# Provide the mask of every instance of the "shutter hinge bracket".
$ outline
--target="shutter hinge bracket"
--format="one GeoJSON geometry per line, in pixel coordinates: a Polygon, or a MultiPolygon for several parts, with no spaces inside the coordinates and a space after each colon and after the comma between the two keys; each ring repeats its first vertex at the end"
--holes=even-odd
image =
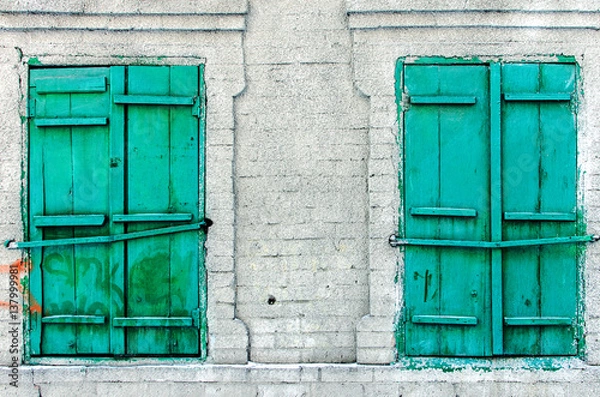
{"type": "Polygon", "coordinates": [[[197,328],[200,329],[201,327],[201,319],[200,321],[201,315],[201,309],[199,308],[192,310],[191,316],[192,318],[192,325],[197,328]]]}
{"type": "Polygon", "coordinates": [[[193,100],[192,111],[192,115],[200,119],[204,120],[205,116],[205,108],[203,105],[202,101],[203,97],[201,96],[195,96],[193,100]]]}
{"type": "Polygon", "coordinates": [[[398,236],[394,234],[393,234],[389,236],[388,241],[388,242],[390,246],[395,248],[400,246],[402,245],[398,240],[398,236]]]}
{"type": "Polygon", "coordinates": [[[36,110],[36,102],[35,98],[30,98],[28,102],[27,113],[27,118],[31,118],[35,116],[36,110]]]}

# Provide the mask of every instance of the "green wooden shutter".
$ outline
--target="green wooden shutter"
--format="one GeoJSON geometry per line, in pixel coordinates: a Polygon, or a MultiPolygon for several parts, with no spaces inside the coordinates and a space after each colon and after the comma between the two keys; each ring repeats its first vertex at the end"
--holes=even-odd
{"type": "MultiPolygon", "coordinates": [[[[152,213],[157,214],[188,214],[194,222],[198,222],[198,118],[194,117],[189,106],[141,105],[132,104],[127,106],[128,115],[127,130],[127,167],[126,182],[128,189],[126,204],[128,214],[152,213]]],[[[129,242],[127,249],[127,317],[155,319],[161,325],[161,318],[181,317],[191,320],[193,311],[199,307],[198,295],[198,233],[187,233],[152,237],[129,242]]],[[[127,95],[162,97],[194,97],[199,93],[198,67],[128,67],[127,95]]],[[[132,326],[127,329],[127,348],[129,354],[193,354],[198,352],[198,327],[142,327],[132,326]]],[[[158,222],[132,222],[126,223],[128,232],[160,227],[158,222]]]]}
{"type": "Polygon", "coordinates": [[[568,63],[510,63],[503,65],[404,65],[404,173],[405,235],[400,245],[407,245],[405,257],[405,323],[406,354],[413,355],[487,356],[492,355],[576,355],[577,271],[577,248],[573,243],[553,244],[558,242],[590,240],[585,236],[569,240],[576,232],[576,125],[572,101],[575,89],[576,66],[568,63]]]}
{"type": "MultiPolygon", "coordinates": [[[[204,217],[199,200],[201,159],[199,126],[201,73],[199,67],[136,67],[37,69],[31,70],[30,175],[30,219],[31,241],[43,241],[76,237],[121,235],[179,225],[198,224],[204,217]]],[[[203,232],[193,231],[104,244],[64,245],[32,249],[33,268],[31,276],[32,299],[38,299],[39,305],[32,304],[32,354],[55,355],[93,354],[104,355],[196,355],[200,353],[200,241],[204,238],[203,232]]]]}
{"type": "MultiPolygon", "coordinates": [[[[416,66],[406,66],[404,77],[409,106],[405,114],[405,148],[404,167],[406,174],[405,183],[406,237],[428,239],[485,240],[489,239],[489,177],[489,137],[488,72],[485,66],[416,66]]],[[[407,353],[411,355],[456,355],[479,356],[489,354],[491,347],[489,328],[489,252],[462,248],[407,247],[405,260],[406,292],[406,333],[407,353]]]]}
{"type": "MultiPolygon", "coordinates": [[[[109,234],[107,221],[110,209],[108,164],[110,155],[108,119],[110,108],[107,68],[66,69],[33,69],[30,75],[32,120],[30,124],[30,236],[33,241],[109,234]]],[[[32,302],[31,349],[33,354],[67,355],[78,354],[104,354],[109,353],[111,308],[110,304],[111,274],[110,252],[107,246],[68,246],[32,249],[31,293],[36,302],[32,302]]]]}
{"type": "MultiPolygon", "coordinates": [[[[502,160],[504,221],[503,234],[504,240],[530,239],[576,235],[576,147],[575,118],[570,102],[575,90],[576,70],[574,64],[505,64],[502,69],[502,117],[503,155],[502,160]]],[[[577,281],[576,245],[569,244],[551,246],[512,248],[503,251],[504,350],[505,354],[534,355],[561,355],[576,354],[575,333],[577,298],[577,281]]]]}

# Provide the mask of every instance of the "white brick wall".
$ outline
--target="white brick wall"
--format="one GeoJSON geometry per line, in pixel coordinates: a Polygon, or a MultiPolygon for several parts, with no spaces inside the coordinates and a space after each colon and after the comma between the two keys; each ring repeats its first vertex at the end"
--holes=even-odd
{"type": "Polygon", "coordinates": [[[353,90],[350,37],[345,25],[344,1],[273,1],[259,0],[251,2],[245,43],[247,90],[236,102],[237,117],[235,174],[236,178],[237,228],[236,240],[238,297],[237,314],[249,327],[251,338],[250,360],[266,362],[355,362],[355,324],[367,311],[368,300],[365,239],[367,210],[366,196],[367,135],[366,102],[353,90]],[[277,300],[271,305],[267,302],[270,295],[277,300]]]}
{"type": "MultiPolygon", "coordinates": [[[[127,361],[43,359],[42,364],[64,364],[58,367],[39,365],[21,366],[19,395],[113,395],[183,395],[272,396],[341,395],[364,396],[397,395],[560,395],[595,396],[600,394],[600,245],[590,245],[583,259],[586,356],[569,360],[409,360],[401,357],[397,365],[389,366],[397,355],[394,327],[402,301],[403,258],[401,252],[388,246],[387,237],[398,229],[400,198],[398,191],[399,159],[398,125],[394,86],[396,60],[400,57],[440,56],[491,59],[551,58],[552,54],[574,55],[581,66],[583,98],[578,115],[580,191],[589,233],[600,233],[600,133],[599,1],[554,1],[308,0],[192,0],[153,2],[138,0],[112,0],[0,1],[0,148],[0,237],[22,239],[22,185],[26,183],[27,133],[22,120],[26,113],[27,61],[34,60],[45,65],[109,65],[138,63],[189,64],[205,63],[208,100],[206,159],[206,215],[215,222],[208,235],[206,261],[208,293],[208,362],[189,359],[127,361]],[[550,366],[557,371],[538,370],[550,366]]],[[[0,270],[21,259],[22,253],[0,249],[0,270]]],[[[0,370],[0,394],[15,394],[8,384],[8,368],[0,370]]],[[[11,362],[5,337],[0,336],[0,364],[11,362]]],[[[6,335],[8,311],[0,305],[0,335],[6,335]]],[[[0,272],[0,294],[8,295],[8,273],[0,272]]]]}

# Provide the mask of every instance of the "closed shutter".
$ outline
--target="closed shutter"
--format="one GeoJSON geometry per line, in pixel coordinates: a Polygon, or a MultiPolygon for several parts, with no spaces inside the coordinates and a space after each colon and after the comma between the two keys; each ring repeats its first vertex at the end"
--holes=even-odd
{"type": "Polygon", "coordinates": [[[200,177],[199,91],[202,77],[199,67],[166,67],[57,68],[32,70],[30,76],[30,231],[33,266],[31,277],[32,298],[40,302],[41,314],[33,310],[31,325],[32,355],[196,355],[200,353],[200,241],[205,235],[194,227],[205,218],[199,201],[200,177]],[[159,229],[170,228],[183,233],[166,234],[159,229]],[[48,239],[67,243],[52,246],[48,239]],[[90,237],[84,245],[79,237],[90,237]],[[144,236],[129,240],[136,233],[144,236]]]}
{"type": "MultiPolygon", "coordinates": [[[[507,64],[502,67],[503,174],[503,235],[505,240],[537,239],[576,235],[576,146],[575,119],[571,101],[575,88],[576,70],[573,64],[507,64]]],[[[575,315],[577,307],[577,266],[576,245],[561,245],[535,246],[506,249],[503,254],[504,316],[504,352],[508,354],[563,355],[576,353],[575,334],[575,315]]]]}
{"type": "Polygon", "coordinates": [[[404,65],[404,191],[405,227],[403,239],[397,243],[405,246],[405,338],[407,355],[461,356],[518,355],[576,355],[577,271],[577,247],[573,242],[590,240],[589,236],[577,236],[576,213],[576,129],[572,101],[575,90],[576,66],[568,63],[506,63],[508,64],[404,65]]]}
{"type": "MultiPolygon", "coordinates": [[[[406,133],[404,166],[407,174],[405,181],[406,234],[409,238],[482,241],[489,239],[489,179],[488,72],[485,66],[415,66],[406,66],[405,81],[410,109],[405,113],[406,133]]],[[[489,332],[489,253],[483,250],[415,246],[406,248],[406,331],[407,353],[413,355],[485,355],[489,353],[491,344],[489,332]]]]}

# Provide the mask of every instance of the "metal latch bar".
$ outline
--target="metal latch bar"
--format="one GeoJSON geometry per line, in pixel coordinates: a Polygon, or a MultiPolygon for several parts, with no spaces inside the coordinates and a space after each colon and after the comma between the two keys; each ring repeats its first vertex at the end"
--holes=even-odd
{"type": "Polygon", "coordinates": [[[389,239],[389,243],[392,247],[407,246],[429,246],[446,247],[469,248],[482,248],[486,249],[518,247],[527,246],[548,245],[587,242],[594,242],[600,240],[600,236],[594,235],[559,237],[523,240],[503,241],[492,242],[484,241],[447,240],[425,239],[415,239],[411,238],[405,239],[398,239],[396,235],[391,235],[389,239]]]}
{"type": "Polygon", "coordinates": [[[38,248],[43,247],[69,245],[98,244],[102,244],[141,238],[198,230],[204,227],[208,227],[213,223],[207,219],[202,222],[185,225],[162,228],[122,234],[103,236],[84,237],[49,240],[22,242],[9,241],[5,242],[5,246],[9,249],[38,248]]]}

